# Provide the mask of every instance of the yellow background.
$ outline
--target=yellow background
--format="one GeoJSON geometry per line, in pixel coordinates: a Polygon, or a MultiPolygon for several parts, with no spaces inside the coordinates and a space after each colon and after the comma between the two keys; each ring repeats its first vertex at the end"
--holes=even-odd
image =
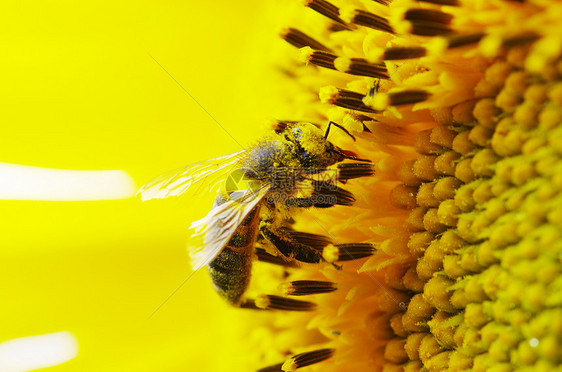
{"type": "MultiPolygon", "coordinates": [[[[172,1],[17,2],[5,1],[0,4],[0,162],[52,168],[89,170],[118,169],[128,172],[139,186],[162,172],[196,161],[237,151],[241,148],[152,60],[151,55],[209,111],[240,144],[245,145],[259,136],[260,122],[269,117],[268,109],[276,105],[270,94],[278,88],[269,86],[262,80],[268,73],[272,44],[279,27],[263,17],[264,3],[172,1]]],[[[212,290],[206,272],[202,269],[151,318],[146,319],[189,274],[184,231],[189,221],[209,206],[183,200],[141,203],[138,199],[78,202],[0,201],[0,303],[0,341],[60,331],[70,331],[78,338],[79,356],[48,371],[137,371],[240,370],[246,356],[236,352],[242,326],[235,323],[239,313],[225,305],[212,290]]]]}

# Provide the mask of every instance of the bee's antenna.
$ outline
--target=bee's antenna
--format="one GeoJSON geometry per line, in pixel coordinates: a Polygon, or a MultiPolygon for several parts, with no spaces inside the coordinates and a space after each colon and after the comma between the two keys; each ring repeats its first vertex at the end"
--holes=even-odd
{"type": "Polygon", "coordinates": [[[352,141],[356,141],[355,137],[344,127],[330,120],[327,126],[326,131],[324,138],[325,139],[327,139],[329,134],[330,129],[332,124],[342,130],[354,140],[352,141]]]}

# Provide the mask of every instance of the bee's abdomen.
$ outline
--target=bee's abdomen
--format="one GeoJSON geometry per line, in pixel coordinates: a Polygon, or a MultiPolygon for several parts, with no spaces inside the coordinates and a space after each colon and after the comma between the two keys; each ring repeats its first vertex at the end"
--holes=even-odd
{"type": "Polygon", "coordinates": [[[250,279],[252,260],[252,256],[251,252],[239,252],[231,250],[229,247],[226,247],[208,266],[208,270],[214,287],[218,294],[232,304],[237,306],[240,302],[242,297],[248,286],[250,279]]]}
{"type": "Polygon", "coordinates": [[[215,259],[207,265],[210,276],[214,287],[218,294],[232,304],[236,306],[240,304],[243,295],[249,284],[250,280],[254,246],[257,234],[259,211],[259,206],[252,210],[237,230],[227,245],[215,259]]]}

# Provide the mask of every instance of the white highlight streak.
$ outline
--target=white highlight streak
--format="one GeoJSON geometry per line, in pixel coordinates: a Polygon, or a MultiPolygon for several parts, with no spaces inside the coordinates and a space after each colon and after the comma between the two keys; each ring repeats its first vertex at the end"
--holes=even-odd
{"type": "Polygon", "coordinates": [[[34,200],[57,201],[102,200],[122,199],[134,196],[136,191],[136,186],[132,178],[125,171],[117,170],[93,170],[95,171],[53,169],[19,165],[6,163],[0,163],[0,200],[34,200]]]}
{"type": "Polygon", "coordinates": [[[55,333],[14,339],[0,343],[0,372],[23,372],[58,365],[76,357],[78,350],[78,342],[70,332],[64,331],[55,333]]]}

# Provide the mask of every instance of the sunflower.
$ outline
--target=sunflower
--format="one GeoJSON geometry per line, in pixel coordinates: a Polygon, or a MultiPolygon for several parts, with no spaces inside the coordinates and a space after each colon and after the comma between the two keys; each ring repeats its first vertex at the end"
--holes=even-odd
{"type": "Polygon", "coordinates": [[[263,284],[283,280],[279,295],[315,294],[307,299],[316,305],[303,312],[265,312],[251,315],[253,329],[248,339],[263,371],[292,371],[303,367],[321,371],[507,370],[530,368],[553,371],[562,362],[562,200],[559,193],[562,186],[562,79],[562,34],[560,30],[562,3],[554,1],[381,0],[371,1],[342,1],[307,0],[304,5],[313,10],[294,17],[281,37],[296,48],[293,59],[285,57],[282,72],[294,95],[296,113],[313,122],[336,121],[358,138],[355,142],[343,135],[335,140],[340,145],[374,161],[375,176],[350,182],[347,188],[358,198],[354,207],[335,207],[325,213],[306,212],[295,217],[297,229],[329,236],[333,243],[322,249],[327,262],[346,260],[343,244],[366,244],[363,259],[344,261],[342,271],[328,265],[311,268],[277,268],[258,263],[253,279],[263,284]]]}

